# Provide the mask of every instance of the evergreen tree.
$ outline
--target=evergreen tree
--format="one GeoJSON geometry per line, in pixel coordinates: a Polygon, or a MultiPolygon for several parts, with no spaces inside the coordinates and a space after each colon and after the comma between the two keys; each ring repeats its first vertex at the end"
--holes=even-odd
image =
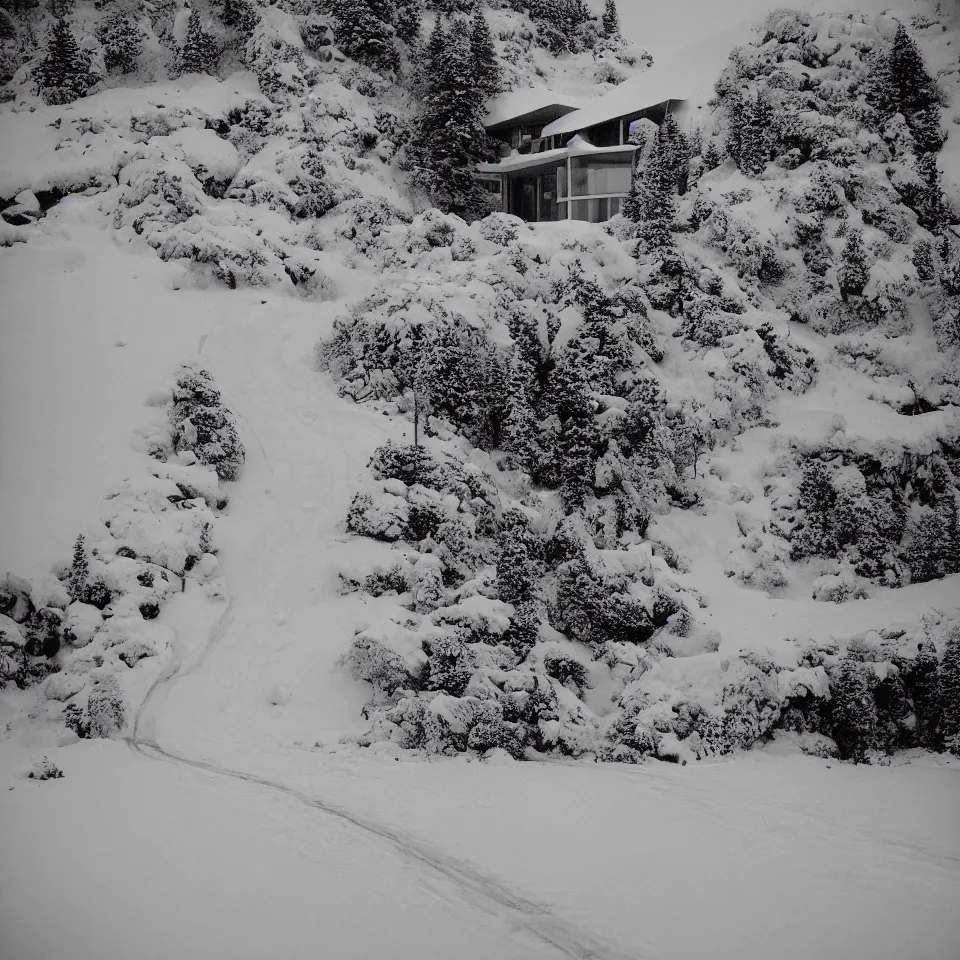
{"type": "Polygon", "coordinates": [[[767,94],[762,90],[754,97],[738,98],[732,106],[730,133],[727,143],[727,151],[742,172],[755,177],[762,173],[773,156],[775,143],[773,133],[774,108],[767,94]]]}
{"type": "Polygon", "coordinates": [[[258,10],[250,0],[221,0],[220,18],[224,25],[236,31],[240,37],[247,38],[252,34],[260,20],[260,15],[258,10]]]}
{"type": "Polygon", "coordinates": [[[804,464],[803,475],[798,488],[798,508],[803,511],[802,517],[792,536],[791,555],[794,560],[810,556],[832,556],[836,551],[837,547],[833,523],[833,513],[837,497],[830,474],[823,462],[813,459],[804,464]]]}
{"type": "Polygon", "coordinates": [[[12,15],[6,10],[0,7],[0,42],[15,39],[18,34],[18,26],[12,15]]]}
{"type": "Polygon", "coordinates": [[[875,745],[877,721],[876,705],[868,681],[867,671],[871,669],[864,664],[847,657],[843,659],[831,689],[831,731],[842,760],[864,761],[866,751],[875,745]]]}
{"type": "Polygon", "coordinates": [[[34,76],[45,101],[51,104],[69,103],[85,95],[94,81],[87,59],[80,49],[68,22],[62,18],[54,21],[47,34],[45,54],[35,69],[34,76]]]}
{"type": "Polygon", "coordinates": [[[476,165],[489,155],[489,146],[483,123],[483,94],[471,80],[469,45],[462,32],[446,34],[438,17],[428,42],[424,60],[424,92],[410,152],[416,166],[414,179],[442,209],[470,218],[486,212],[487,200],[474,174],[476,165]]]}
{"type": "Polygon", "coordinates": [[[178,69],[181,74],[200,73],[209,72],[216,64],[219,57],[219,53],[215,38],[205,31],[199,13],[194,10],[189,17],[186,35],[183,45],[179,52],[178,69]]]}
{"type": "Polygon", "coordinates": [[[136,69],[142,51],[144,36],[132,19],[121,11],[105,18],[97,25],[96,34],[104,48],[104,64],[108,70],[128,74],[136,69]]]}
{"type": "Polygon", "coordinates": [[[940,729],[944,749],[960,757],[960,628],[955,624],[949,628],[940,667],[938,697],[941,712],[940,729]]]}
{"type": "Polygon", "coordinates": [[[935,153],[922,153],[915,159],[915,168],[922,184],[914,209],[916,210],[920,224],[935,233],[939,233],[949,223],[949,216],[944,198],[940,171],[935,153]]]}
{"type": "Polygon", "coordinates": [[[673,245],[671,230],[677,211],[674,195],[677,187],[678,173],[678,159],[677,126],[669,116],[659,128],[647,159],[638,167],[622,211],[625,217],[639,224],[638,235],[648,251],[673,245]]]}
{"type": "Polygon", "coordinates": [[[898,28],[887,59],[887,69],[889,73],[889,82],[893,92],[895,112],[903,114],[909,122],[919,113],[938,106],[939,97],[935,82],[928,74],[920,51],[901,22],[898,28]]]}
{"type": "Polygon", "coordinates": [[[723,161],[723,156],[715,140],[711,139],[707,144],[702,155],[703,163],[705,171],[710,171],[719,166],[723,161]]]}
{"type": "Polygon", "coordinates": [[[75,542],[71,567],[66,579],[65,586],[72,600],[76,601],[84,599],[87,590],[89,579],[89,567],[83,535],[78,535],[75,542]]]}
{"type": "Polygon", "coordinates": [[[534,557],[534,543],[524,514],[512,509],[503,519],[498,540],[497,571],[497,589],[499,599],[514,606],[519,610],[522,605],[535,599],[539,572],[539,566],[534,557]]]}
{"type": "Polygon", "coordinates": [[[841,256],[841,263],[837,272],[838,283],[842,299],[846,302],[850,295],[861,296],[869,278],[869,272],[866,262],[866,255],[863,245],[861,233],[857,230],[850,230],[841,256]]]}
{"type": "Polygon", "coordinates": [[[619,18],[615,0],[606,0],[601,22],[602,28],[602,35],[606,38],[614,38],[620,36],[620,29],[619,18]]]}
{"type": "Polygon", "coordinates": [[[399,66],[399,55],[395,46],[393,25],[395,18],[394,0],[332,0],[331,8],[336,22],[335,36],[337,45],[344,54],[376,71],[386,73],[395,72],[399,66]]]}
{"type": "Polygon", "coordinates": [[[489,27],[479,2],[474,10],[470,33],[470,63],[474,81],[486,100],[498,94],[501,88],[501,73],[489,27]]]}
{"type": "Polygon", "coordinates": [[[918,654],[907,666],[905,673],[906,685],[913,702],[915,721],[914,741],[917,746],[929,749],[937,749],[939,742],[939,730],[941,721],[939,663],[934,647],[929,641],[921,641],[918,645],[918,654]]]}
{"type": "Polygon", "coordinates": [[[928,282],[936,278],[936,272],[933,252],[930,242],[922,238],[915,244],[912,260],[919,279],[924,282],[928,282]]]}
{"type": "Polygon", "coordinates": [[[948,524],[938,510],[926,511],[916,524],[912,543],[906,555],[906,560],[911,570],[911,581],[918,583],[937,579],[943,576],[950,532],[948,524]]]}
{"type": "Polygon", "coordinates": [[[398,0],[395,5],[394,27],[397,39],[409,46],[413,45],[420,39],[421,23],[423,12],[422,0],[398,0]]]}
{"type": "Polygon", "coordinates": [[[505,418],[503,426],[503,448],[516,455],[528,471],[536,461],[539,453],[536,418],[528,397],[528,386],[531,380],[531,371],[522,354],[515,348],[511,362],[508,382],[505,418]]]}

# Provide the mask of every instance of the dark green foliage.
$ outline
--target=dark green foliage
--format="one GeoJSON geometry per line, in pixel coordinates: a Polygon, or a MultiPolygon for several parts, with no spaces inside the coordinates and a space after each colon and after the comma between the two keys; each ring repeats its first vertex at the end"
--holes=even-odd
{"type": "Polygon", "coordinates": [[[831,734],[837,745],[841,759],[859,762],[865,760],[866,751],[875,745],[877,721],[876,705],[869,682],[869,666],[845,657],[831,686],[831,734]]]}
{"type": "Polygon", "coordinates": [[[850,296],[861,296],[869,278],[869,272],[866,262],[866,256],[860,232],[856,230],[850,230],[843,250],[837,276],[841,296],[845,302],[850,296]]]}
{"type": "Polygon", "coordinates": [[[18,27],[16,22],[11,14],[7,10],[0,8],[0,41],[12,40],[16,38],[18,34],[18,27]]]}
{"type": "Polygon", "coordinates": [[[408,588],[407,578],[401,566],[397,564],[390,568],[377,570],[365,577],[363,587],[364,591],[374,597],[378,597],[391,593],[402,594],[406,592],[408,588]]]}
{"type": "Polygon", "coordinates": [[[498,598],[518,608],[535,598],[540,569],[536,556],[536,545],[534,536],[527,527],[525,517],[517,511],[511,511],[504,520],[498,539],[497,573],[498,598]]]}
{"type": "Polygon", "coordinates": [[[397,39],[408,45],[414,45],[420,36],[421,22],[423,11],[423,5],[421,0],[398,0],[395,5],[394,27],[397,39]]]}
{"type": "Polygon", "coordinates": [[[86,94],[94,81],[86,55],[81,51],[70,26],[66,19],[55,20],[48,31],[44,56],[34,69],[34,77],[45,101],[51,104],[69,103],[86,94]]]}
{"type": "Polygon", "coordinates": [[[936,278],[936,271],[932,248],[930,242],[924,239],[920,239],[914,247],[913,258],[913,263],[916,270],[918,278],[922,281],[927,282],[936,278]]]}
{"type": "Polygon", "coordinates": [[[602,29],[602,35],[607,38],[612,38],[620,36],[620,26],[618,13],[615,0],[605,0],[604,10],[601,21],[602,29]]]}
{"type": "Polygon", "coordinates": [[[86,552],[85,541],[83,535],[78,535],[74,547],[71,567],[64,584],[72,600],[82,600],[87,588],[89,576],[89,564],[86,552]]]}
{"type": "Polygon", "coordinates": [[[915,159],[915,169],[920,181],[920,188],[915,197],[906,198],[917,213],[920,224],[935,233],[939,233],[949,222],[949,214],[944,197],[942,186],[942,175],[938,165],[936,155],[932,153],[922,153],[915,159]]]}
{"type": "Polygon", "coordinates": [[[556,585],[555,626],[567,633],[570,638],[589,644],[599,644],[609,640],[637,644],[646,642],[657,631],[644,605],[627,593],[616,583],[606,582],[594,575],[584,561],[576,560],[569,563],[558,572],[556,585]]]}
{"type": "Polygon", "coordinates": [[[763,90],[752,97],[741,97],[731,104],[730,115],[730,132],[726,146],[727,152],[742,172],[755,177],[763,172],[768,162],[775,158],[776,148],[773,131],[774,107],[768,96],[763,90]]]}
{"type": "Polygon", "coordinates": [[[555,55],[578,52],[586,47],[587,41],[584,29],[591,18],[584,0],[531,0],[522,4],[518,9],[527,8],[536,27],[538,39],[541,45],[555,55]]]}
{"type": "Polygon", "coordinates": [[[940,726],[943,746],[945,750],[960,757],[960,628],[955,625],[948,632],[939,672],[939,700],[941,712],[941,722],[940,726]]]}
{"type": "Polygon", "coordinates": [[[208,73],[216,66],[220,53],[215,38],[205,30],[200,15],[197,11],[193,11],[189,18],[184,43],[179,52],[177,68],[180,74],[201,73],[208,73]]]}
{"type": "Polygon", "coordinates": [[[486,100],[498,94],[501,88],[501,72],[489,27],[480,4],[476,5],[471,23],[469,44],[470,64],[474,81],[486,100]]]}
{"type": "Polygon", "coordinates": [[[906,686],[913,703],[915,719],[914,741],[917,746],[929,749],[936,749],[939,744],[939,732],[941,723],[939,663],[936,652],[931,643],[922,640],[918,646],[918,654],[905,665],[904,678],[906,686]]]}
{"type": "Polygon", "coordinates": [[[66,728],[75,732],[78,737],[82,739],[88,737],[89,733],[89,724],[83,711],[78,704],[71,702],[66,705],[62,715],[63,723],[66,728]]]}
{"type": "Polygon", "coordinates": [[[415,167],[414,179],[441,209],[469,218],[482,215],[486,211],[487,199],[474,175],[476,164],[490,156],[490,148],[483,124],[484,108],[484,93],[478,86],[471,67],[471,48],[465,32],[445,32],[438,17],[424,53],[422,106],[409,150],[415,167]]]}
{"type": "Polygon", "coordinates": [[[392,0],[332,0],[331,9],[336,22],[335,34],[337,46],[348,56],[378,72],[385,73],[395,72],[399,66],[399,55],[395,45],[393,27],[395,12],[392,0]]]}
{"type": "Polygon", "coordinates": [[[399,655],[374,639],[361,635],[352,642],[350,649],[341,662],[349,667],[354,678],[371,683],[375,688],[389,695],[400,689],[415,689],[417,684],[403,660],[399,655]]]}
{"type": "Polygon", "coordinates": [[[121,11],[102,19],[96,26],[96,34],[104,49],[104,63],[108,71],[115,71],[125,74],[131,73],[136,69],[143,46],[144,37],[134,21],[121,11]]]}
{"type": "Polygon", "coordinates": [[[572,684],[577,695],[582,696],[583,692],[590,687],[589,677],[587,668],[579,660],[554,652],[548,652],[544,657],[543,664],[547,675],[564,685],[572,684]]]}
{"type": "Polygon", "coordinates": [[[171,422],[175,429],[175,445],[177,450],[191,449],[200,462],[214,467],[220,480],[237,480],[245,458],[245,450],[230,412],[223,404],[209,372],[185,366],[176,383],[170,415],[171,422]]]}
{"type": "Polygon", "coordinates": [[[668,115],[658,129],[648,156],[639,164],[623,207],[623,216],[638,223],[638,235],[648,250],[670,246],[672,242],[671,230],[677,213],[675,195],[682,184],[682,176],[687,161],[685,141],[672,115],[668,115]]]}
{"type": "Polygon", "coordinates": [[[792,538],[791,555],[795,560],[810,556],[829,556],[836,552],[836,540],[833,528],[833,512],[836,501],[836,492],[833,486],[831,475],[821,460],[810,460],[804,465],[803,476],[799,485],[798,507],[803,513],[792,538]]]}
{"type": "Polygon", "coordinates": [[[875,76],[869,88],[872,103],[883,117],[890,117],[897,113],[903,114],[909,123],[919,114],[939,106],[939,95],[935,83],[927,72],[921,53],[903,24],[899,24],[893,43],[884,60],[876,64],[875,76]]]}
{"type": "Polygon", "coordinates": [[[503,636],[503,642],[508,646],[522,659],[536,643],[539,637],[539,631],[541,620],[541,613],[539,605],[532,599],[519,604],[514,614],[511,618],[510,626],[503,636]]]}
{"type": "Polygon", "coordinates": [[[441,470],[440,466],[422,446],[406,445],[398,445],[390,441],[375,450],[368,465],[376,479],[398,479],[409,485],[417,483],[432,487],[441,470]]]}
{"type": "Polygon", "coordinates": [[[252,34],[260,20],[260,15],[255,5],[247,0],[221,0],[220,18],[224,25],[236,31],[237,35],[242,38],[247,38],[252,34]]]}
{"type": "Polygon", "coordinates": [[[457,636],[444,636],[432,641],[429,653],[429,674],[428,685],[430,689],[439,690],[454,696],[461,696],[466,688],[475,670],[470,664],[467,651],[461,638],[457,636]]]}
{"type": "Polygon", "coordinates": [[[82,596],[83,602],[90,604],[102,610],[111,603],[112,597],[111,593],[102,576],[97,576],[87,584],[82,596]]]}

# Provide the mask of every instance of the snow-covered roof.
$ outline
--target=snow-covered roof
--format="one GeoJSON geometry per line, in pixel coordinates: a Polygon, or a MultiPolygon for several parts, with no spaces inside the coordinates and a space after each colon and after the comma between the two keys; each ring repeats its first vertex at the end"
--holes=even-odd
{"type": "Polygon", "coordinates": [[[631,152],[636,148],[629,145],[618,145],[607,147],[594,147],[583,140],[569,143],[566,147],[542,152],[537,154],[513,154],[495,163],[482,163],[477,165],[477,171],[481,173],[503,173],[526,169],[563,160],[569,155],[602,154],[631,152]]]}
{"type": "Polygon", "coordinates": [[[531,88],[511,92],[494,98],[488,105],[485,126],[489,128],[511,123],[534,122],[549,122],[586,105],[588,99],[565,94],[559,94],[546,89],[535,89],[531,88]]]}
{"type": "Polygon", "coordinates": [[[679,81],[675,69],[659,68],[655,66],[639,76],[624,82],[606,94],[594,100],[583,108],[567,114],[546,126],[542,132],[543,136],[569,134],[620,117],[632,114],[668,100],[678,101],[687,99],[684,85],[679,81]]]}

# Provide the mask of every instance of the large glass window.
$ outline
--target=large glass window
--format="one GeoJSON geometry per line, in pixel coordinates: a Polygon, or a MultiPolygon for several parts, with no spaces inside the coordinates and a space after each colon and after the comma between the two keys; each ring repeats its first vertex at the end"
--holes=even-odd
{"type": "MultiPolygon", "coordinates": [[[[618,214],[622,202],[620,197],[600,197],[587,200],[576,200],[572,202],[572,219],[595,223],[603,222],[618,214]]],[[[566,205],[564,203],[561,217],[566,213],[566,205]]]]}
{"type": "Polygon", "coordinates": [[[572,157],[572,196],[589,196],[619,194],[626,195],[630,190],[632,171],[630,155],[619,154],[572,157]]]}
{"type": "Polygon", "coordinates": [[[557,167],[556,171],[557,191],[558,198],[562,199],[567,197],[568,190],[567,179],[567,167],[565,162],[557,167]]]}

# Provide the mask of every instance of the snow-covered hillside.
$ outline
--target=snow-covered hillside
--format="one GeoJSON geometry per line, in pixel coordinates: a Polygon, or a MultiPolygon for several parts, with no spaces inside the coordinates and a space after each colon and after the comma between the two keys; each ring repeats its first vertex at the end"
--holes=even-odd
{"type": "Polygon", "coordinates": [[[434,208],[415,145],[430,80],[417,73],[436,19],[454,35],[471,27],[460,4],[355,5],[372,29],[348,29],[349,5],[232,3],[2,5],[0,41],[9,82],[0,109],[0,490],[0,824],[0,953],[5,957],[643,957],[954,957],[960,945],[955,905],[960,886],[960,532],[960,236],[960,22],[954,9],[920,0],[888,13],[777,14],[749,38],[732,22],[689,33],[699,46],[650,38],[621,3],[622,41],[572,3],[484,7],[506,88],[548,87],[582,99],[679,74],[691,96],[675,139],[647,142],[632,203],[651,217],[532,225],[498,213],[469,221],[434,208]],[[936,82],[942,144],[922,110],[888,116],[870,76],[894,45],[899,18],[936,82]],[[88,95],[58,104],[69,77],[37,90],[39,53],[52,15],[67,19],[86,54],[88,95]],[[117,65],[131,38],[118,13],[143,34],[131,73],[117,65]],[[644,47],[670,54],[650,68],[644,47]]]}

